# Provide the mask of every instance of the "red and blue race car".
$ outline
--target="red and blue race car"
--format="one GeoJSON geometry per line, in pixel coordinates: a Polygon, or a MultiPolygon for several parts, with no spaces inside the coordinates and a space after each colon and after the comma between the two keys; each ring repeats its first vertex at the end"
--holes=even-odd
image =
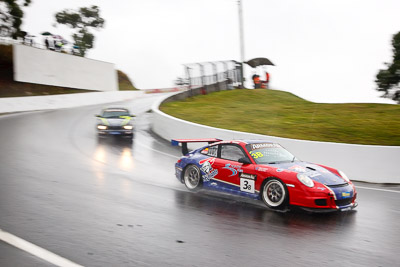
{"type": "Polygon", "coordinates": [[[202,188],[225,192],[263,201],[270,209],[285,210],[292,205],[315,211],[338,211],[351,210],[357,206],[356,199],[357,195],[355,187],[343,172],[326,166],[301,161],[277,143],[268,142],[261,140],[242,140],[226,141],[213,138],[209,139],[179,139],[171,140],[172,145],[182,145],[183,156],[179,159],[175,166],[176,176],[189,190],[196,191],[202,188]],[[208,145],[189,152],[187,144],[194,142],[207,142],[208,145]]]}

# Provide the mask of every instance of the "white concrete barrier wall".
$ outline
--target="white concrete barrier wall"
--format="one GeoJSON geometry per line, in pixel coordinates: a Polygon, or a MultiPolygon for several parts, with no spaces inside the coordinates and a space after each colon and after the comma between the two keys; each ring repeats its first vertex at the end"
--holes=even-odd
{"type": "Polygon", "coordinates": [[[13,44],[13,51],[14,75],[14,80],[21,82],[40,84],[90,90],[105,91],[118,91],[118,79],[114,64],[85,58],[68,54],[46,50],[18,44],[13,44]]]}
{"type": "Polygon", "coordinates": [[[0,113],[8,113],[26,111],[46,110],[64,108],[68,108],[91,105],[110,103],[130,100],[134,98],[144,97],[145,93],[142,91],[117,91],[115,92],[93,92],[73,94],[54,95],[46,96],[11,97],[7,98],[0,98],[0,113]]]}
{"type": "MultiPolygon", "coordinates": [[[[279,143],[295,155],[300,159],[306,161],[320,164],[336,168],[345,172],[351,180],[375,183],[400,183],[400,146],[381,146],[359,145],[298,140],[241,132],[228,130],[211,127],[193,123],[178,119],[161,112],[158,108],[162,100],[153,106],[153,121],[152,128],[155,133],[167,140],[182,138],[219,138],[224,140],[237,139],[261,139],[279,143]]],[[[197,147],[192,145],[191,149],[197,147]]]]}

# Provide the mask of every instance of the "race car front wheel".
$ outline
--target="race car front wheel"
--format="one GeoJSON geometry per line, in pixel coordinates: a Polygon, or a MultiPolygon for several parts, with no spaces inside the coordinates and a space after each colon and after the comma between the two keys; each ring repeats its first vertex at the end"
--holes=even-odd
{"type": "Polygon", "coordinates": [[[202,184],[200,169],[196,166],[194,165],[190,165],[185,169],[183,179],[184,177],[184,183],[187,188],[192,191],[196,191],[200,189],[202,184]]]}
{"type": "Polygon", "coordinates": [[[263,201],[269,208],[274,209],[282,210],[283,209],[287,206],[288,202],[288,192],[286,186],[279,179],[275,178],[271,178],[264,183],[262,192],[261,193],[261,197],[263,201]]]}

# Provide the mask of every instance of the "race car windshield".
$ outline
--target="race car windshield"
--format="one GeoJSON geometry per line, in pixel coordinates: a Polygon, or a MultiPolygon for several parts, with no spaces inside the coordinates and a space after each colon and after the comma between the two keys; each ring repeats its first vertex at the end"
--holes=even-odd
{"type": "Polygon", "coordinates": [[[250,154],[257,164],[272,164],[286,162],[291,162],[295,160],[295,156],[285,149],[278,144],[267,143],[269,144],[250,144],[246,146],[246,147],[250,154]]]}
{"type": "Polygon", "coordinates": [[[115,110],[111,111],[104,111],[102,117],[105,118],[119,118],[121,116],[128,116],[130,115],[128,111],[122,110],[115,110]]]}

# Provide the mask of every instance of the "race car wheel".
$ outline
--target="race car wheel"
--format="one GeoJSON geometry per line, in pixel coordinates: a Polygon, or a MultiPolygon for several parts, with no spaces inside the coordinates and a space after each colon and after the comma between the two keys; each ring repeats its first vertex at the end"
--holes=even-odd
{"type": "Polygon", "coordinates": [[[196,166],[194,165],[190,165],[185,169],[183,179],[184,179],[184,183],[187,188],[192,191],[196,191],[200,189],[202,184],[201,175],[200,169],[196,166]]]}
{"type": "Polygon", "coordinates": [[[276,209],[283,209],[287,206],[288,198],[288,192],[286,187],[280,180],[275,178],[272,178],[266,181],[264,185],[261,193],[261,197],[263,201],[269,208],[276,209]]]}

